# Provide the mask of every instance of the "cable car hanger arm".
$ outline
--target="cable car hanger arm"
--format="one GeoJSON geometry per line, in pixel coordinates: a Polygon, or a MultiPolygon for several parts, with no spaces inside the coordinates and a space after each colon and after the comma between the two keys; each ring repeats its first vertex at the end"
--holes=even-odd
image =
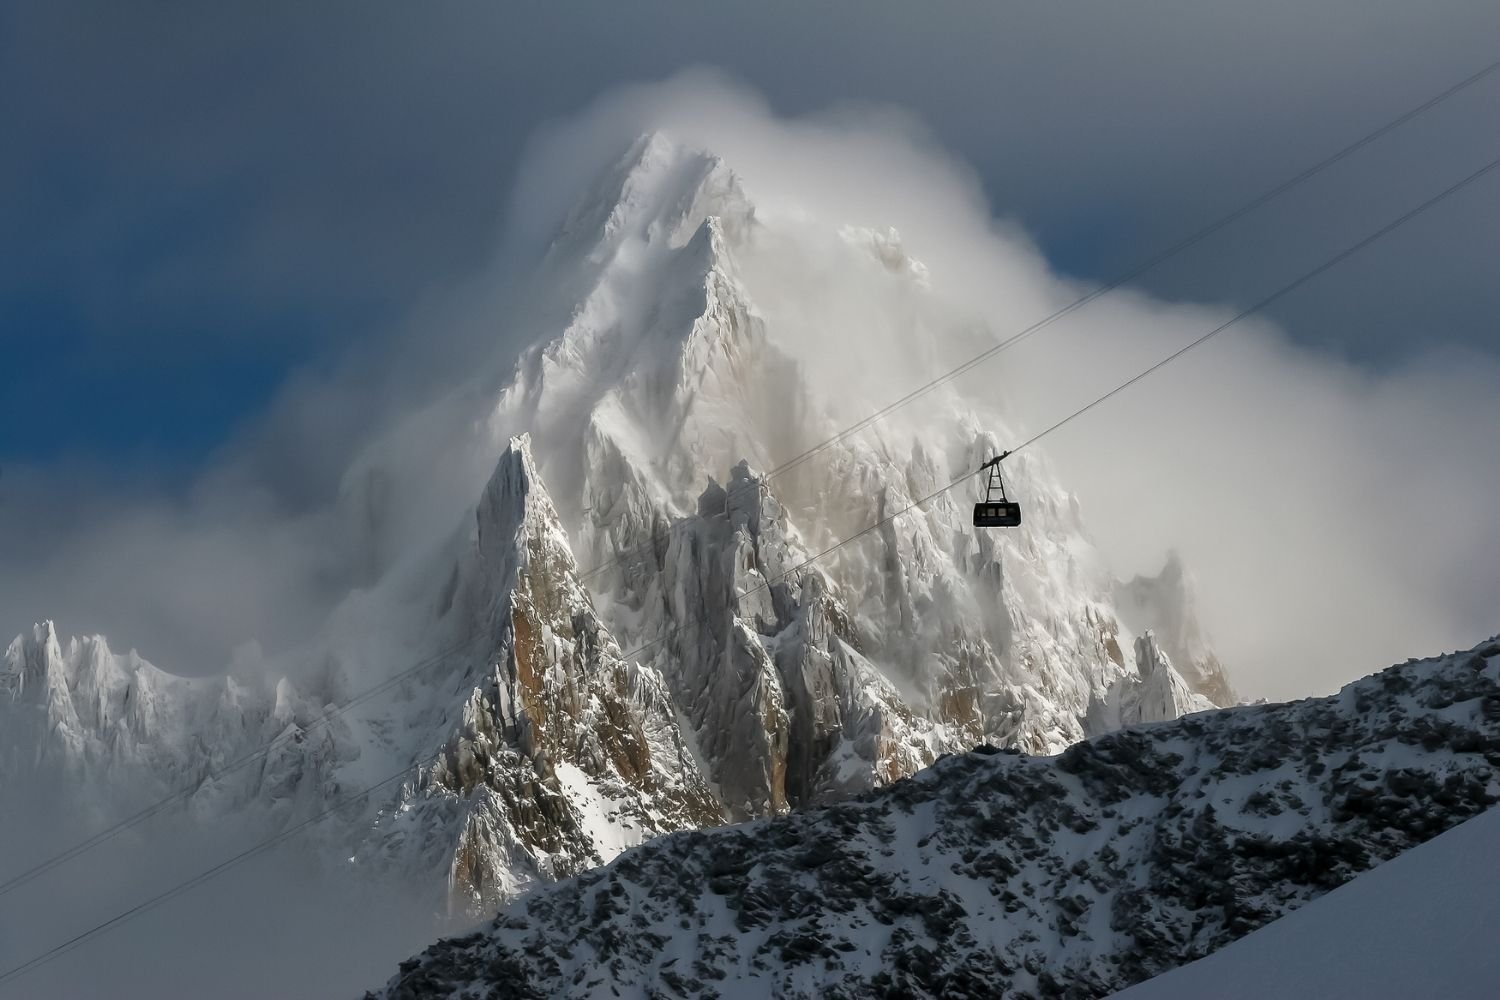
{"type": "Polygon", "coordinates": [[[1006,450],[981,465],[977,471],[981,472],[992,467],[996,467],[1007,457],[1012,454],[1012,450],[1006,450]]]}

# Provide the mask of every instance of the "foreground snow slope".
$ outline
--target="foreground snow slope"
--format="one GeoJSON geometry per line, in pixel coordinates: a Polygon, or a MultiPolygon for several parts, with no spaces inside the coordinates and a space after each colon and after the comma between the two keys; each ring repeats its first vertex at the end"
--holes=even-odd
{"type": "Polygon", "coordinates": [[[1500,990],[1500,949],[1495,948],[1495,929],[1500,926],[1500,877],[1494,865],[1500,846],[1500,809],[1493,809],[1382,865],[1291,914],[1209,956],[1118,994],[1121,1000],[1259,1000],[1270,997],[1314,997],[1320,1000],[1365,1000],[1382,997],[1431,997],[1458,1000],[1493,998],[1500,990]]]}
{"type": "Polygon", "coordinates": [[[1389,668],[1323,699],[1215,711],[1097,738],[1050,758],[991,751],[948,757],[913,777],[844,803],[718,830],[670,835],[626,853],[611,865],[532,893],[503,909],[487,930],[437,944],[406,964],[379,997],[516,997],[944,996],[1097,997],[1208,954],[1488,808],[1500,798],[1500,642],[1497,638],[1473,650],[1389,668]]]}

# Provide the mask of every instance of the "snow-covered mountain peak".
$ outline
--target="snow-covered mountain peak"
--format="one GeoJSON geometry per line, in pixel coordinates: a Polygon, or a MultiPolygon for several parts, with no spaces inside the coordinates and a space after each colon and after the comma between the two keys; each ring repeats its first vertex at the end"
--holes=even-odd
{"type": "Polygon", "coordinates": [[[39,690],[43,690],[54,674],[62,669],[63,657],[54,624],[50,619],[34,624],[30,637],[23,633],[15,637],[6,649],[5,672],[0,676],[4,681],[6,690],[14,701],[24,697],[36,698],[39,690]]]}
{"type": "Polygon", "coordinates": [[[1235,699],[1226,671],[1212,650],[1198,620],[1196,605],[1196,585],[1176,549],[1169,551],[1162,571],[1155,577],[1138,576],[1116,588],[1116,597],[1122,617],[1136,630],[1155,632],[1162,647],[1194,689],[1220,705],[1232,704],[1235,699]]]}
{"type": "Polygon", "coordinates": [[[480,554],[496,576],[504,576],[508,570],[524,569],[534,547],[528,542],[544,545],[557,554],[562,572],[571,573],[575,566],[550,496],[539,485],[539,478],[528,435],[524,434],[510,439],[506,452],[502,455],[476,509],[476,529],[480,554]]]}
{"type": "Polygon", "coordinates": [[[0,693],[6,694],[12,712],[32,714],[32,720],[47,732],[41,752],[65,752],[66,747],[97,754],[113,737],[117,726],[130,736],[147,736],[157,722],[157,693],[175,683],[184,685],[188,683],[164,674],[132,652],[124,656],[113,654],[103,636],[71,637],[64,644],[53,621],[47,620],[34,625],[31,634],[18,636],[8,647],[0,674],[0,693]]]}
{"type": "Polygon", "coordinates": [[[639,253],[645,248],[680,248],[700,232],[707,218],[716,217],[729,229],[739,231],[752,223],[755,211],[738,178],[723,160],[711,152],[683,145],[661,131],[644,134],[580,196],[552,243],[549,260],[566,264],[581,260],[598,267],[623,254],[639,253]]]}
{"type": "Polygon", "coordinates": [[[252,822],[259,826],[277,812],[294,784],[305,808],[341,755],[345,730],[337,723],[323,725],[316,740],[293,739],[324,711],[325,702],[303,696],[289,680],[260,676],[250,683],[230,676],[189,679],[167,674],[133,652],[116,655],[101,636],[62,638],[51,621],[41,623],[9,645],[0,673],[0,772],[10,787],[48,789],[66,781],[69,816],[104,819],[185,788],[198,788],[191,809],[212,814],[258,802],[252,822]],[[280,741],[288,741],[274,756],[252,767],[233,767],[247,750],[280,741]]]}
{"type": "Polygon", "coordinates": [[[537,269],[539,333],[498,388],[478,379],[456,392],[447,424],[439,402],[372,444],[346,479],[346,509],[376,545],[397,537],[304,649],[260,660],[237,676],[189,682],[87,644],[63,648],[48,628],[11,646],[6,689],[53,692],[39,702],[0,701],[10,761],[33,761],[44,744],[61,767],[99,778],[128,769],[137,796],[202,782],[190,809],[207,817],[249,808],[273,826],[307,814],[335,788],[363,788],[410,769],[404,785],[349,810],[324,832],[341,857],[436,885],[462,908],[486,908],[529,884],[578,872],[660,832],[784,812],[869,791],[981,742],[1047,753],[1118,725],[1172,718],[1228,699],[1228,687],[1194,617],[1184,573],[1120,585],[1086,537],[1078,505],[1035,450],[1007,462],[1007,480],[1026,511],[1017,530],[975,531],[968,510],[981,483],[939,492],[1005,446],[1004,402],[942,386],[915,405],[849,432],[850,424],[930,375],[945,351],[970,339],[896,230],[790,210],[759,211],[728,163],[657,133],[639,140],[584,193],[537,269]],[[882,350],[898,358],[899,392],[863,373],[882,350]],[[231,779],[210,771],[241,756],[255,761],[231,779]]]}

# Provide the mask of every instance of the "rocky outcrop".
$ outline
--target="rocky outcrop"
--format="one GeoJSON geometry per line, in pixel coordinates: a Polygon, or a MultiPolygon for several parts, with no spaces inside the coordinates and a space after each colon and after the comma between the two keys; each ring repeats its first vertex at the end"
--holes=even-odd
{"type": "Polygon", "coordinates": [[[452,605],[490,622],[489,655],[458,662],[455,675],[435,681],[466,693],[437,758],[426,763],[380,819],[366,852],[374,854],[420,846],[427,866],[447,866],[449,885],[460,908],[491,908],[531,880],[563,878],[613,857],[622,847],[668,831],[717,824],[724,816],[676,723],[672,700],[660,675],[625,656],[596,614],[582,586],[551,500],[540,483],[527,438],[515,439],[500,461],[477,510],[473,546],[455,569],[458,581],[452,605]]]}
{"type": "Polygon", "coordinates": [[[1116,588],[1116,598],[1122,618],[1139,631],[1152,631],[1191,689],[1217,705],[1226,706],[1236,702],[1226,669],[1210,647],[1198,621],[1194,588],[1179,554],[1171,551],[1162,570],[1156,577],[1138,576],[1116,588]]]}
{"type": "Polygon", "coordinates": [[[1095,738],[1050,758],[984,749],[939,760],[932,768],[845,803],[710,832],[676,834],[629,852],[610,865],[517,900],[480,932],[439,943],[405,964],[378,996],[391,1000],[442,995],[705,997],[741,992],[788,997],[1100,997],[1210,952],[1500,801],[1500,645],[1499,638],[1467,652],[1392,667],[1327,698],[1224,710],[1095,738]]]}
{"type": "Polygon", "coordinates": [[[1097,700],[1090,706],[1088,727],[1094,732],[1109,732],[1130,726],[1167,721],[1197,712],[1213,710],[1216,706],[1209,699],[1193,690],[1162,650],[1154,634],[1149,631],[1136,639],[1134,649],[1136,674],[1118,679],[1103,698],[1097,700]]]}

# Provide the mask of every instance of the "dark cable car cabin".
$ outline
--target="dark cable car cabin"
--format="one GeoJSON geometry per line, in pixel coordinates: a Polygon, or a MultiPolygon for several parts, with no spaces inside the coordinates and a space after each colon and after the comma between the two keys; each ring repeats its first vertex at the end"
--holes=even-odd
{"type": "Polygon", "coordinates": [[[1019,526],[1021,522],[1020,503],[1007,499],[1000,471],[1000,462],[1009,453],[1007,452],[989,461],[983,468],[987,468],[989,472],[985,500],[974,505],[973,525],[977,527],[1012,527],[1019,526]]]}

